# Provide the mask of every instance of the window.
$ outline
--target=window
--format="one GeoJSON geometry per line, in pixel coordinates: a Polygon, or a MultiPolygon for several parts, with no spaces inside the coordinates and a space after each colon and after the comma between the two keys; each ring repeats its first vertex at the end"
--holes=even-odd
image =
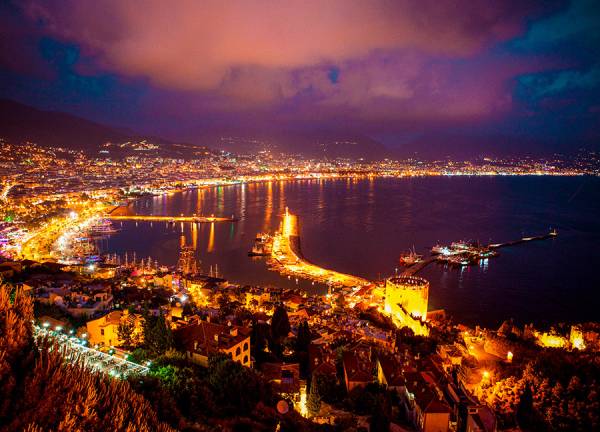
{"type": "Polygon", "coordinates": [[[101,335],[104,336],[104,329],[101,329],[101,335]]]}
{"type": "Polygon", "coordinates": [[[243,360],[243,364],[249,363],[248,362],[248,357],[249,356],[245,355],[243,360]]]}
{"type": "Polygon", "coordinates": [[[243,350],[246,351],[248,350],[248,342],[244,343],[244,345],[243,350]]]}
{"type": "Polygon", "coordinates": [[[239,356],[241,352],[239,345],[236,349],[236,356],[239,356]]]}

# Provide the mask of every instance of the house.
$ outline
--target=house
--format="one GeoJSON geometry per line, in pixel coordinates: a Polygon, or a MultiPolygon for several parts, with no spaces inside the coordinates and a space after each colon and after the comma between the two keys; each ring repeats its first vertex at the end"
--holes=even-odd
{"type": "Polygon", "coordinates": [[[493,412],[489,407],[483,406],[472,406],[468,407],[468,411],[466,425],[466,432],[496,432],[497,429],[495,416],[493,412]]]}
{"type": "Polygon", "coordinates": [[[379,355],[377,358],[377,382],[390,390],[396,390],[402,394],[406,390],[404,377],[402,371],[402,367],[399,361],[394,357],[390,355],[379,355]]]}
{"type": "Polygon", "coordinates": [[[174,334],[176,342],[191,360],[204,366],[208,366],[208,360],[211,354],[222,353],[229,356],[233,360],[238,362],[245,366],[251,367],[250,342],[251,329],[246,327],[236,326],[227,326],[203,321],[198,323],[189,325],[175,331],[174,334]]]}
{"type": "Polygon", "coordinates": [[[374,381],[372,372],[373,366],[371,359],[370,348],[360,345],[352,348],[343,353],[343,361],[344,377],[348,393],[357,387],[363,387],[374,381]]]}
{"type": "Polygon", "coordinates": [[[63,320],[59,320],[48,316],[43,316],[38,319],[39,325],[47,329],[57,331],[64,331],[71,327],[68,322],[63,320]]]}
{"type": "Polygon", "coordinates": [[[130,314],[128,310],[117,310],[109,313],[97,319],[86,322],[86,328],[90,345],[103,347],[120,346],[125,342],[119,335],[119,325],[127,323],[133,325],[132,339],[139,340],[142,338],[143,330],[143,317],[138,314],[130,314]]]}
{"type": "Polygon", "coordinates": [[[253,310],[261,307],[266,303],[270,302],[271,299],[270,292],[262,289],[251,289],[245,293],[245,304],[246,308],[253,309],[253,310]]]}
{"type": "Polygon", "coordinates": [[[314,342],[309,345],[308,353],[309,357],[309,371],[311,376],[315,374],[330,375],[336,376],[337,372],[335,364],[335,352],[333,352],[327,347],[321,344],[315,344],[314,342]]]}
{"type": "Polygon", "coordinates": [[[420,372],[405,372],[406,383],[405,404],[410,418],[417,429],[422,432],[446,432],[450,430],[450,421],[451,409],[443,398],[443,395],[420,372]]]}
{"type": "Polygon", "coordinates": [[[277,392],[287,399],[291,400],[296,407],[301,401],[301,394],[306,395],[306,381],[300,378],[300,368],[298,363],[287,364],[283,363],[264,363],[261,367],[261,371],[265,379],[269,381],[277,392]]]}

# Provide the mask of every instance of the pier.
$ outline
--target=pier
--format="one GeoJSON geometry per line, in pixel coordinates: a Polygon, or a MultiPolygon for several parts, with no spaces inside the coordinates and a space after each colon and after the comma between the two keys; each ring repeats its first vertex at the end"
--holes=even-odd
{"type": "Polygon", "coordinates": [[[424,268],[431,263],[437,261],[437,255],[433,255],[421,261],[406,268],[401,274],[401,276],[411,276],[415,275],[424,268]]]}
{"type": "Polygon", "coordinates": [[[170,222],[174,223],[179,222],[206,223],[221,222],[234,222],[239,219],[232,217],[198,216],[165,216],[143,215],[115,215],[109,214],[103,217],[106,219],[118,221],[128,220],[135,221],[164,222],[170,222]]]}
{"type": "Polygon", "coordinates": [[[300,250],[300,241],[298,225],[298,217],[290,213],[286,207],[280,231],[273,236],[273,244],[271,256],[271,267],[280,273],[323,283],[348,287],[362,286],[370,284],[371,282],[363,278],[322,268],[310,262],[304,258],[300,250]]]}
{"type": "MultiPolygon", "coordinates": [[[[493,250],[505,247],[512,246],[533,241],[543,240],[556,237],[558,235],[556,230],[552,230],[547,234],[522,238],[517,240],[502,243],[490,244],[486,246],[488,249],[493,250]]],[[[401,276],[411,276],[415,275],[420,271],[431,263],[439,260],[440,254],[432,254],[431,256],[421,261],[406,268],[401,274],[401,276]]]]}

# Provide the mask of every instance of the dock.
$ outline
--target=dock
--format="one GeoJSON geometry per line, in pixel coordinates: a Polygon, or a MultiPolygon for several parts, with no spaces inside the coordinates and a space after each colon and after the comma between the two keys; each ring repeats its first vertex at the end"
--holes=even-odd
{"type": "Polygon", "coordinates": [[[134,221],[162,222],[173,223],[181,222],[202,223],[227,222],[234,222],[239,219],[232,217],[198,216],[165,216],[143,215],[115,215],[109,214],[103,217],[107,219],[117,221],[125,221],[129,220],[134,221]]]}
{"type": "MultiPolygon", "coordinates": [[[[548,239],[550,238],[554,238],[558,235],[556,230],[553,230],[548,233],[543,235],[527,237],[524,237],[520,239],[503,243],[489,244],[486,248],[493,249],[497,249],[505,247],[512,246],[528,242],[548,239]]],[[[415,275],[420,271],[431,263],[439,260],[439,254],[432,254],[431,256],[421,261],[406,268],[401,274],[403,276],[411,276],[415,275]]]]}
{"type": "Polygon", "coordinates": [[[317,265],[312,263],[305,258],[300,249],[300,241],[298,223],[298,217],[290,213],[286,207],[286,209],[280,229],[273,237],[273,243],[269,268],[278,272],[283,275],[292,276],[321,283],[337,286],[352,287],[369,285],[372,282],[360,277],[323,268],[317,265]]]}
{"type": "Polygon", "coordinates": [[[424,268],[431,263],[435,261],[437,261],[437,255],[433,255],[421,261],[406,268],[401,274],[401,276],[411,276],[415,275],[424,268]]]}

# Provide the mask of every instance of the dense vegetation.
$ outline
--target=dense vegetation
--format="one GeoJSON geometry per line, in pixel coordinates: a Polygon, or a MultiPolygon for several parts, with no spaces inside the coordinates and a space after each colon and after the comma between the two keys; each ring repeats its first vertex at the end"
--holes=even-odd
{"type": "MultiPolygon", "coordinates": [[[[192,431],[235,430],[270,431],[278,427],[282,431],[303,430],[308,431],[318,429],[293,411],[283,414],[278,413],[274,407],[280,398],[259,374],[222,356],[213,357],[207,369],[189,362],[183,355],[171,350],[154,361],[149,375],[130,377],[129,382],[110,378],[103,374],[90,372],[78,362],[70,363],[65,362],[58,347],[48,340],[34,340],[32,323],[33,307],[31,297],[3,285],[0,289],[0,429],[10,431],[157,431],[188,430],[192,431]]],[[[154,351],[159,352],[170,345],[169,334],[162,331],[163,324],[159,318],[146,328],[159,342],[154,351]]]]}
{"type": "Polygon", "coordinates": [[[110,431],[171,431],[171,427],[160,421],[146,399],[134,391],[127,382],[110,379],[97,373],[91,373],[77,363],[65,363],[57,349],[48,341],[41,341],[35,349],[32,324],[33,308],[31,299],[20,291],[12,292],[6,287],[0,287],[0,425],[7,431],[110,431]]]}

